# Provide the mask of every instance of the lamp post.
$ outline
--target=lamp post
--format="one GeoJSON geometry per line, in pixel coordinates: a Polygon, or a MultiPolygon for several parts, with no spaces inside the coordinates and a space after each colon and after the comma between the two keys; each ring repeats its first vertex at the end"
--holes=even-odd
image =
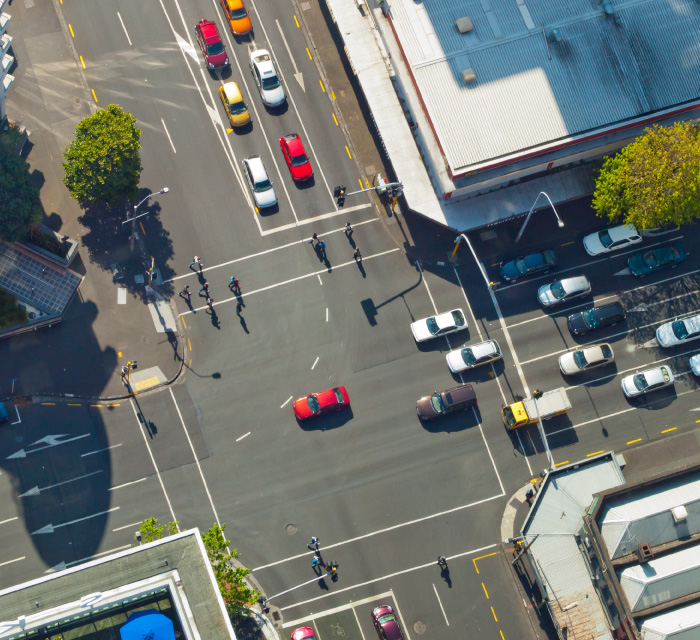
{"type": "Polygon", "coordinates": [[[554,467],[553,459],[544,430],[542,421],[538,405],[538,399],[544,394],[539,389],[535,389],[532,394],[532,396],[537,415],[539,431],[548,457],[548,471],[551,471],[554,467]]]}
{"type": "Polygon", "coordinates": [[[467,236],[464,234],[460,234],[455,241],[455,246],[451,256],[452,259],[456,253],[460,243],[463,238],[465,240],[472,254],[484,280],[489,290],[493,290],[495,284],[489,280],[482,265],[478,259],[471,243],[467,236]]]}
{"type": "Polygon", "coordinates": [[[549,196],[544,192],[540,192],[534,202],[530,210],[529,211],[524,223],[515,241],[517,243],[520,239],[529,220],[540,197],[540,196],[544,195],[547,199],[557,219],[558,224],[559,228],[563,228],[565,226],[563,222],[559,216],[549,196]]]}
{"type": "Polygon", "coordinates": [[[165,187],[157,192],[150,194],[144,198],[137,204],[133,208],[132,217],[123,222],[122,221],[122,225],[131,221],[132,225],[130,241],[130,250],[132,253],[134,249],[135,233],[135,220],[140,217],[148,215],[148,212],[144,213],[139,216],[136,216],[136,212],[139,207],[151,197],[167,193],[169,192],[169,187],[165,187]]]}

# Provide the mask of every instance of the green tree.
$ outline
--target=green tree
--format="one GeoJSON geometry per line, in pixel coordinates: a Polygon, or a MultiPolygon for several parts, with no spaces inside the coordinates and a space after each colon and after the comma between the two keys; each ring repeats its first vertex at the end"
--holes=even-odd
{"type": "Polygon", "coordinates": [[[610,222],[632,223],[639,229],[690,224],[700,216],[700,131],[697,125],[686,122],[679,122],[667,127],[655,125],[613,157],[606,157],[596,181],[596,188],[592,205],[600,217],[607,217],[610,222]]]}
{"type": "MultiPolygon", "coordinates": [[[[179,522],[170,522],[165,525],[159,525],[158,520],[153,516],[142,521],[139,530],[141,537],[141,542],[146,543],[163,538],[165,534],[172,535],[179,531],[179,522]]],[[[138,539],[135,535],[135,540],[139,540],[138,539]]]]}
{"type": "Polygon", "coordinates": [[[15,241],[25,234],[29,226],[38,224],[41,220],[43,215],[39,195],[39,190],[32,180],[29,171],[29,164],[20,157],[15,148],[16,142],[15,129],[11,127],[8,133],[2,135],[2,143],[0,143],[0,238],[7,241],[15,241]]]}
{"type": "Polygon", "coordinates": [[[141,131],[135,125],[137,119],[117,105],[109,105],[106,109],[102,109],[81,121],[76,127],[74,139],[65,150],[63,167],[65,172],[64,183],[68,188],[71,197],[81,203],[94,202],[103,202],[112,205],[120,204],[125,197],[133,202],[138,194],[138,185],[142,168],[139,154],[141,131]]]}

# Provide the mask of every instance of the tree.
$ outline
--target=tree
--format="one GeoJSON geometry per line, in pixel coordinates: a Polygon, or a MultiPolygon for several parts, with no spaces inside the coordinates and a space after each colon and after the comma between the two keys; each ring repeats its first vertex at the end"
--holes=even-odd
{"type": "Polygon", "coordinates": [[[0,238],[7,241],[15,241],[24,235],[29,226],[38,224],[42,220],[43,215],[39,194],[39,190],[32,180],[29,171],[29,164],[21,158],[14,148],[16,142],[15,129],[10,127],[10,133],[5,135],[0,146],[0,238]]]}
{"type": "MultiPolygon", "coordinates": [[[[164,531],[167,531],[167,535],[172,535],[178,532],[179,528],[178,529],[179,522],[170,522],[165,525],[159,525],[158,521],[155,517],[151,517],[142,521],[142,522],[139,528],[142,543],[147,543],[164,537],[164,531]]],[[[135,539],[138,540],[138,539],[135,535],[135,539]]]]}
{"type": "Polygon", "coordinates": [[[142,168],[139,154],[141,131],[135,125],[136,119],[117,105],[110,105],[105,109],[100,109],[94,114],[84,119],[76,126],[74,139],[65,150],[63,167],[65,172],[64,183],[68,188],[71,197],[81,203],[100,202],[117,205],[126,197],[133,202],[138,194],[138,185],[142,168]]]}
{"type": "Polygon", "coordinates": [[[679,122],[667,127],[655,125],[613,157],[606,157],[596,182],[593,207],[601,217],[606,216],[610,222],[632,223],[639,229],[690,224],[700,215],[700,131],[697,125],[686,122],[679,122]]]}

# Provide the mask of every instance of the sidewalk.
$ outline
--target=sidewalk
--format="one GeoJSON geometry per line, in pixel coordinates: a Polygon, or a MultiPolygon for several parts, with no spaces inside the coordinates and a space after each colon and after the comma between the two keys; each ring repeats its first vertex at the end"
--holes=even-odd
{"type": "Polygon", "coordinates": [[[81,241],[79,255],[70,268],[84,278],[79,290],[66,312],[61,324],[0,341],[0,359],[4,364],[0,387],[0,397],[40,394],[72,394],[90,398],[125,396],[127,391],[120,378],[121,367],[129,360],[138,360],[140,373],[151,370],[146,380],[173,380],[182,366],[182,350],[177,332],[169,330],[176,325],[167,300],[156,308],[152,297],[145,296],[145,286],[135,282],[134,276],[143,276],[144,269],[137,252],[132,256],[129,251],[127,233],[114,234],[114,228],[107,225],[87,227],[80,222],[90,222],[91,213],[83,211],[71,197],[63,184],[62,153],[72,139],[75,125],[96,110],[56,0],[52,3],[13,3],[7,10],[12,15],[11,32],[17,65],[13,72],[15,82],[7,97],[6,104],[9,120],[27,127],[29,138],[24,153],[34,180],[39,187],[47,227],[81,241]],[[119,263],[125,272],[122,280],[115,280],[109,265],[119,263]]]}

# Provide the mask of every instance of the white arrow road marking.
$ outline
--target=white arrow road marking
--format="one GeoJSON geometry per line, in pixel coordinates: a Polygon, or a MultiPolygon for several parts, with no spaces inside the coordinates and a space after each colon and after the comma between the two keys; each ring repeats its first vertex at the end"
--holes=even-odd
{"type": "Polygon", "coordinates": [[[215,125],[224,126],[218,110],[213,107],[207,103],[205,106],[210,117],[212,121],[215,125]]]}
{"type": "Polygon", "coordinates": [[[25,449],[21,449],[7,457],[6,459],[26,458],[28,453],[34,453],[41,450],[90,436],[90,434],[85,434],[65,440],[58,440],[64,437],[68,434],[60,434],[58,435],[50,435],[35,442],[28,446],[31,446],[42,443],[46,443],[46,446],[37,448],[27,452],[25,449]]]}
{"type": "Polygon", "coordinates": [[[289,56],[294,68],[294,76],[300,85],[303,91],[305,92],[305,88],[303,79],[303,75],[298,69],[295,61],[293,57],[289,46],[287,42],[279,21],[276,19],[275,21],[277,25],[284,44],[287,50],[289,56]]]}
{"type": "Polygon", "coordinates": [[[628,313],[633,312],[646,312],[649,308],[647,304],[646,303],[642,303],[633,308],[628,310],[628,313]]]}
{"type": "Polygon", "coordinates": [[[48,524],[40,529],[32,533],[32,535],[39,534],[53,533],[56,529],[67,526],[106,514],[120,509],[120,507],[118,506],[108,510],[100,512],[64,523],[58,524],[56,525],[48,524]]]}
{"type": "Polygon", "coordinates": [[[181,37],[178,33],[173,30],[175,34],[176,40],[182,51],[191,57],[195,62],[199,63],[200,61],[196,51],[194,47],[188,42],[181,37]]]}
{"type": "Polygon", "coordinates": [[[41,491],[44,491],[63,485],[100,473],[102,473],[102,469],[94,472],[80,476],[78,477],[41,488],[40,489],[37,485],[23,494],[18,497],[27,497],[40,495],[41,491]]]}
{"type": "Polygon", "coordinates": [[[654,338],[642,344],[641,347],[646,348],[659,347],[659,344],[656,338],[654,338]]]}
{"type": "Polygon", "coordinates": [[[631,275],[631,273],[629,268],[625,268],[615,273],[614,275],[619,276],[631,275]]]}

